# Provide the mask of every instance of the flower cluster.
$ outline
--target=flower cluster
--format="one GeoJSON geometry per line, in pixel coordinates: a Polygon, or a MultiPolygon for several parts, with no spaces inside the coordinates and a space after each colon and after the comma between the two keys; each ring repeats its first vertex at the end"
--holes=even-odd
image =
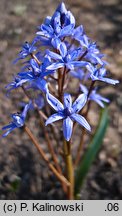
{"type": "Polygon", "coordinates": [[[18,114],[12,114],[11,116],[13,121],[8,125],[1,129],[8,131],[3,134],[3,137],[7,136],[13,129],[23,127],[25,123],[25,120],[28,110],[32,108],[41,109],[45,112],[43,116],[48,116],[45,125],[51,124],[57,121],[63,122],[63,133],[64,137],[67,141],[71,140],[74,122],[78,123],[90,132],[91,128],[90,125],[82,114],[82,109],[86,106],[88,101],[93,101],[102,107],[104,107],[104,102],[108,103],[110,101],[103,97],[97,92],[99,81],[115,85],[120,81],[111,79],[107,77],[106,62],[104,59],[104,54],[101,54],[95,41],[94,43],[86,34],[82,25],[76,27],[75,23],[75,19],[72,13],[66,9],[65,4],[61,3],[51,17],[48,16],[44,21],[44,23],[39,26],[35,37],[31,43],[25,42],[14,63],[24,60],[23,66],[16,76],[14,76],[14,80],[6,86],[7,91],[7,95],[13,90],[17,88],[22,88],[27,94],[30,89],[34,92],[37,92],[37,97],[38,99],[38,94],[41,95],[41,104],[36,102],[36,98],[30,98],[30,101],[24,107],[22,113],[18,114]],[[72,95],[68,93],[69,82],[74,79],[77,79],[79,87],[79,91],[77,91],[72,95]],[[57,113],[52,114],[52,109],[48,113],[46,107],[49,109],[53,108],[57,113]]]}

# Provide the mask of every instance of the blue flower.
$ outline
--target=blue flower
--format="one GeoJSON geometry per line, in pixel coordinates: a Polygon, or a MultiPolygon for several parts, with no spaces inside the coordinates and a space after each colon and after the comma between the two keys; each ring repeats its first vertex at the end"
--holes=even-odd
{"type": "Polygon", "coordinates": [[[88,49],[89,47],[89,40],[90,40],[85,33],[84,29],[82,25],[81,25],[74,29],[73,33],[72,31],[72,37],[80,43],[83,47],[88,49]]]}
{"type": "MultiPolygon", "coordinates": [[[[55,40],[59,39],[58,40],[60,44],[61,40],[61,38],[71,35],[75,25],[75,19],[71,12],[66,10],[64,3],[61,3],[56,10],[52,17],[47,17],[44,22],[44,24],[42,24],[39,28],[39,32],[38,30],[37,35],[41,36],[40,37],[40,41],[42,39],[43,42],[43,37],[46,37],[45,43],[46,41],[48,46],[49,44],[49,43],[53,45],[55,44],[55,40]]],[[[45,44],[46,46],[46,43],[45,44]]]]}
{"type": "Polygon", "coordinates": [[[82,39],[83,35],[85,35],[84,29],[82,25],[81,25],[76,28],[74,30],[72,34],[72,37],[76,40],[80,42],[81,40],[82,42],[83,37],[82,39]]]}
{"type": "MultiPolygon", "coordinates": [[[[109,103],[110,102],[109,99],[103,97],[99,94],[96,93],[96,89],[95,89],[93,90],[92,90],[88,98],[88,100],[90,100],[95,101],[98,105],[99,103],[99,107],[100,105],[103,109],[104,107],[104,103],[103,102],[109,103]]],[[[88,90],[84,85],[80,84],[80,88],[83,93],[87,95],[85,96],[88,96],[88,90]]]]}
{"type": "Polygon", "coordinates": [[[105,55],[101,53],[100,52],[98,48],[97,47],[96,42],[88,42],[90,43],[86,44],[86,50],[87,52],[85,58],[86,58],[92,62],[93,64],[97,64],[104,65],[108,63],[106,61],[102,59],[105,55]]]}
{"type": "Polygon", "coordinates": [[[26,71],[21,71],[18,75],[21,79],[21,83],[24,80],[29,83],[29,88],[36,88],[47,93],[48,89],[47,87],[47,83],[45,79],[44,78],[45,76],[49,76],[48,75],[53,73],[52,69],[51,71],[46,69],[46,68],[50,63],[49,57],[45,57],[43,63],[40,65],[37,63],[35,59],[31,59],[29,65],[25,66],[30,68],[26,71]]]}
{"type": "Polygon", "coordinates": [[[61,17],[60,19],[62,28],[63,26],[67,26],[71,24],[74,26],[75,26],[75,19],[71,12],[69,11],[67,11],[67,10],[64,3],[62,1],[61,5],[60,3],[56,10],[53,16],[52,17],[52,21],[56,16],[57,12],[59,12],[61,17]]]}
{"type": "Polygon", "coordinates": [[[28,79],[26,78],[21,79],[21,77],[17,76],[15,76],[13,81],[4,87],[7,89],[7,97],[9,95],[10,91],[11,91],[22,86],[22,85],[28,81],[28,79]]]}
{"type": "Polygon", "coordinates": [[[69,69],[73,70],[75,66],[76,67],[84,67],[88,64],[89,64],[88,62],[84,61],[78,61],[78,59],[81,53],[81,49],[79,48],[78,48],[73,51],[68,51],[66,46],[63,42],[59,48],[59,50],[60,54],[58,54],[49,50],[48,49],[47,53],[52,59],[56,61],[56,60],[58,61],[51,64],[51,65],[46,68],[49,70],[54,70],[59,68],[66,67],[68,69],[69,69]]]}
{"type": "Polygon", "coordinates": [[[89,72],[90,72],[89,75],[93,81],[97,81],[97,80],[105,82],[109,84],[113,84],[114,85],[120,82],[117,80],[115,80],[105,77],[106,73],[106,69],[103,67],[105,66],[103,66],[99,68],[95,67],[91,65],[88,65],[86,66],[89,72]]]}
{"type": "Polygon", "coordinates": [[[18,55],[19,56],[17,59],[16,58],[14,62],[15,64],[18,60],[26,58],[27,56],[31,54],[37,50],[37,48],[38,47],[34,46],[35,42],[34,40],[33,42],[29,44],[30,43],[26,42],[23,44],[22,49],[18,55]]]}
{"type": "Polygon", "coordinates": [[[2,130],[7,130],[2,136],[2,137],[6,137],[10,132],[11,134],[11,130],[12,131],[16,128],[20,128],[24,126],[26,117],[27,115],[27,113],[30,108],[32,102],[31,102],[25,106],[22,113],[18,114],[18,113],[11,114],[12,122],[9,124],[3,127],[2,130]]]}
{"type": "Polygon", "coordinates": [[[48,88],[48,84],[45,79],[42,79],[38,78],[36,79],[35,79],[30,82],[29,83],[29,84],[26,89],[40,90],[41,91],[45,93],[48,93],[49,92],[48,88]]]}
{"type": "Polygon", "coordinates": [[[74,76],[72,77],[76,78],[80,80],[83,80],[85,78],[85,74],[83,70],[82,69],[78,69],[75,71],[70,71],[71,76],[74,76]]]}
{"type": "MultiPolygon", "coordinates": [[[[37,97],[36,96],[33,100],[33,103],[31,103],[29,108],[30,110],[34,110],[35,109],[34,104],[35,103],[38,108],[38,109],[42,109],[44,106],[45,105],[44,98],[41,94],[38,94],[37,97]]],[[[19,104],[21,108],[26,107],[24,106],[28,104],[25,102],[20,102],[19,104]]]]}
{"type": "Polygon", "coordinates": [[[22,71],[20,73],[17,74],[20,76],[24,76],[24,78],[26,74],[27,76],[28,77],[29,75],[30,79],[38,78],[36,77],[44,78],[45,76],[49,76],[48,75],[53,73],[52,69],[51,71],[50,71],[46,69],[48,65],[49,66],[51,62],[51,61],[50,57],[46,55],[44,59],[43,57],[43,62],[42,64],[38,64],[36,60],[32,58],[29,62],[29,64],[28,64],[22,68],[22,71]],[[26,68],[28,69],[29,67],[29,70],[24,72],[23,70],[26,69],[26,68]]]}
{"type": "Polygon", "coordinates": [[[50,116],[47,120],[45,124],[47,127],[47,125],[59,120],[63,119],[63,133],[66,140],[69,141],[71,137],[72,133],[73,125],[73,121],[75,121],[79,123],[80,125],[84,127],[89,131],[91,130],[90,126],[84,117],[78,114],[78,113],[84,106],[87,100],[87,98],[85,94],[81,94],[75,101],[72,105],[72,99],[70,94],[65,93],[64,96],[64,105],[56,98],[52,95],[50,94],[51,93],[47,94],[47,100],[50,105],[58,112],[50,116]]]}
{"type": "Polygon", "coordinates": [[[93,63],[96,64],[100,64],[102,65],[106,63],[103,59],[102,61],[102,57],[104,57],[104,55],[100,53],[100,52],[96,44],[96,42],[92,42],[89,37],[87,37],[84,30],[82,25],[80,26],[79,26],[75,29],[74,30],[72,36],[73,38],[79,42],[83,49],[85,54],[84,57],[89,60],[93,63]]]}
{"type": "Polygon", "coordinates": [[[44,106],[45,105],[44,98],[43,96],[39,94],[34,100],[35,103],[38,107],[38,109],[42,109],[44,106]]]}

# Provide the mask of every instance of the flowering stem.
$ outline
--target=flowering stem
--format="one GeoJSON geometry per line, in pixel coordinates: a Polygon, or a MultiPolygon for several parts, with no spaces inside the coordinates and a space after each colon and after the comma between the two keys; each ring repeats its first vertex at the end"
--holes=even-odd
{"type": "MultiPolygon", "coordinates": [[[[59,165],[58,166],[58,161],[52,146],[50,140],[49,136],[45,128],[44,122],[43,121],[43,117],[45,120],[45,116],[43,116],[43,112],[37,109],[39,108],[34,104],[36,107],[39,115],[41,119],[41,121],[40,122],[44,132],[45,137],[47,141],[48,147],[54,161],[58,171],[61,173],[61,169],[59,165]]],[[[24,87],[22,87],[23,90],[27,97],[30,99],[29,96],[26,91],[24,87]]],[[[47,120],[47,117],[46,118],[47,120]]],[[[54,130],[53,131],[54,133],[54,130]]]]}
{"type": "MultiPolygon", "coordinates": [[[[51,142],[50,141],[49,135],[48,134],[45,128],[45,126],[43,127],[44,131],[45,137],[47,141],[49,152],[51,153],[52,157],[53,160],[56,168],[58,172],[62,175],[62,171],[60,166],[59,163],[57,156],[54,151],[54,149],[51,142]]],[[[66,184],[65,186],[64,182],[62,182],[62,187],[65,193],[67,191],[66,184]]],[[[52,127],[51,127],[52,129],[54,128],[52,127]]]]}
{"type": "Polygon", "coordinates": [[[56,167],[58,171],[58,172],[62,174],[61,168],[60,168],[57,157],[54,151],[52,144],[51,144],[49,136],[47,132],[43,121],[41,121],[41,125],[43,129],[44,133],[47,143],[49,151],[51,154],[56,167]]]}
{"type": "Polygon", "coordinates": [[[91,92],[93,89],[95,82],[96,81],[92,81],[90,86],[89,91],[87,97],[88,99],[91,92]]]}
{"type": "Polygon", "coordinates": [[[79,59],[80,62],[85,56],[88,52],[88,51],[87,49],[79,59]]]}
{"type": "Polygon", "coordinates": [[[36,56],[32,53],[31,52],[31,57],[35,59],[36,62],[40,65],[41,65],[41,63],[36,56]]]}
{"type": "MultiPolygon", "coordinates": [[[[49,137],[47,132],[46,131],[44,126],[43,123],[40,125],[43,125],[44,132],[46,140],[47,140],[48,147],[52,155],[52,159],[53,158],[59,172],[61,173],[61,170],[57,162],[58,161],[51,145],[49,137]]],[[[36,108],[40,116],[41,117],[42,117],[46,120],[47,120],[47,116],[40,110],[38,109],[37,105],[33,102],[34,107],[36,108]]],[[[35,60],[40,66],[41,63],[36,56],[35,56],[32,52],[31,57],[35,59],[35,60]]],[[[26,91],[24,87],[22,85],[22,88],[26,96],[30,99],[30,98],[26,91]]],[[[54,136],[56,139],[55,132],[55,131],[52,125],[51,124],[51,128],[54,136]]],[[[56,79],[53,77],[52,77],[52,78],[56,79]]],[[[57,142],[57,139],[56,140],[57,142]]]]}
{"type": "MultiPolygon", "coordinates": [[[[50,140],[49,136],[45,128],[44,121],[43,123],[43,118],[45,119],[45,114],[43,117],[43,112],[40,110],[38,110],[38,108],[35,104],[34,102],[34,106],[36,106],[38,113],[41,119],[40,119],[41,121],[40,122],[44,132],[45,138],[46,139],[49,151],[52,156],[54,162],[57,169],[60,174],[62,174],[61,168],[60,167],[58,163],[58,160],[53,148],[51,143],[50,140]]],[[[23,90],[27,97],[30,99],[29,96],[26,91],[24,87],[22,87],[23,90]]],[[[65,184],[62,182],[62,186],[65,193],[66,189],[65,184]]],[[[52,125],[51,124],[52,131],[55,137],[55,131],[52,125]]],[[[46,118],[47,120],[47,117],[46,118]]]]}
{"type": "Polygon", "coordinates": [[[63,90],[65,82],[66,72],[66,67],[64,67],[63,75],[62,78],[61,89],[61,93],[62,95],[61,96],[63,97],[63,90]]]}
{"type": "Polygon", "coordinates": [[[59,99],[62,103],[62,68],[59,68],[58,73],[58,93],[59,99]]]}
{"type": "Polygon", "coordinates": [[[24,126],[24,129],[26,133],[27,133],[29,137],[32,141],[35,146],[40,154],[47,164],[48,166],[55,175],[59,180],[60,182],[65,184],[65,185],[69,187],[70,186],[70,182],[62,175],[59,173],[51,163],[48,158],[39,144],[37,140],[34,136],[30,130],[27,126],[24,126]]]}
{"type": "Polygon", "coordinates": [[[63,92],[65,81],[66,76],[67,72],[66,67],[64,67],[62,72],[62,69],[61,71],[62,68],[59,68],[58,75],[58,91],[59,99],[62,103],[63,97],[63,92]]]}
{"type": "Polygon", "coordinates": [[[71,148],[71,142],[69,141],[64,140],[64,156],[66,164],[66,169],[67,177],[70,183],[70,185],[68,187],[68,193],[67,195],[69,200],[73,200],[74,198],[74,173],[72,161],[71,148]]]}
{"type": "Polygon", "coordinates": [[[76,159],[74,163],[74,167],[78,167],[77,166],[79,162],[81,157],[81,153],[83,146],[85,136],[86,130],[83,128],[82,136],[80,142],[79,146],[78,147],[76,159]]]}
{"type": "MultiPolygon", "coordinates": [[[[33,102],[33,104],[37,111],[41,119],[41,123],[42,122],[42,118],[46,120],[47,120],[47,116],[40,110],[39,110],[37,105],[33,102]]],[[[50,125],[52,132],[55,138],[57,143],[58,143],[58,140],[57,135],[53,126],[54,125],[50,125]]],[[[24,87],[23,85],[22,87],[23,91],[29,100],[30,100],[30,97],[27,92],[25,88],[24,87]]],[[[44,129],[44,124],[43,127],[44,129]]],[[[49,138],[48,140],[50,140],[49,138]]]]}
{"type": "Polygon", "coordinates": [[[59,80],[51,75],[48,76],[55,81],[57,81],[59,80]]]}

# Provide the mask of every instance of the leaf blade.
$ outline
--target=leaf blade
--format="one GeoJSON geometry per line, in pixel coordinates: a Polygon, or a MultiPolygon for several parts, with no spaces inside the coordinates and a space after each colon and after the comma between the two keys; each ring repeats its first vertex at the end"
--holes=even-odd
{"type": "Polygon", "coordinates": [[[75,195],[77,195],[83,183],[84,179],[88,172],[90,167],[91,167],[92,162],[94,161],[95,157],[99,150],[101,146],[108,124],[109,121],[108,116],[108,108],[104,109],[103,108],[100,120],[94,136],[92,140],[89,145],[88,149],[85,154],[82,161],[81,162],[76,173],[75,182],[75,195]]]}

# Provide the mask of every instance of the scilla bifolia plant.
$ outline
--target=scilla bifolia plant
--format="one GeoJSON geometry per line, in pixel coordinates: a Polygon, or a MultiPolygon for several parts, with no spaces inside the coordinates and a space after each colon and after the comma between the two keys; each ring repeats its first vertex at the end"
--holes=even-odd
{"type": "Polygon", "coordinates": [[[84,154],[84,156],[81,161],[81,155],[84,138],[86,133],[91,134],[92,127],[88,121],[88,115],[92,102],[96,102],[100,107],[104,108],[104,103],[109,103],[109,99],[102,97],[97,91],[100,82],[116,85],[118,81],[106,77],[106,63],[95,42],[92,42],[85,32],[82,25],[76,27],[75,23],[75,19],[71,12],[66,10],[64,3],[61,3],[52,16],[45,19],[43,24],[38,27],[38,31],[35,38],[31,43],[25,42],[14,63],[24,60],[23,66],[12,82],[6,86],[8,95],[14,89],[21,88],[28,99],[28,103],[24,105],[22,113],[15,113],[11,115],[12,121],[1,129],[5,131],[2,136],[5,137],[16,128],[23,128],[38,150],[41,156],[45,161],[50,170],[51,170],[61,183],[63,191],[67,194],[67,199],[73,199],[77,197],[84,178],[101,144],[106,129],[107,121],[107,111],[103,109],[99,124],[95,134],[92,139],[89,146],[84,154]],[[25,123],[28,110],[36,109],[40,118],[41,130],[39,126],[38,129],[43,131],[48,148],[51,156],[51,161],[49,159],[39,143],[33,133],[25,123]],[[74,156],[72,151],[73,141],[72,137],[75,133],[77,124],[81,125],[81,132],[77,138],[79,141],[79,145],[74,156]],[[70,82],[71,84],[77,79],[79,86],[76,87],[76,91],[69,92],[71,88],[70,82]],[[54,141],[50,139],[50,135],[53,136],[54,141]],[[57,146],[54,144],[56,140],[57,146]]]}

